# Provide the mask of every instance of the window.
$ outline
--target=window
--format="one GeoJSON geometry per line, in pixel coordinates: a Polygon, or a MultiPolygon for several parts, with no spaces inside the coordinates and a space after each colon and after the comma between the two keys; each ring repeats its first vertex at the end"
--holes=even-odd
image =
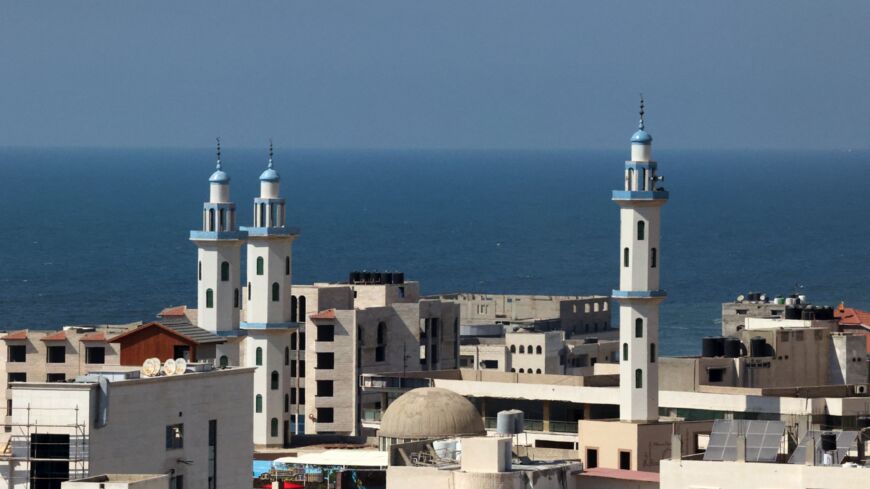
{"type": "Polygon", "coordinates": [[[304,360],[300,360],[299,363],[299,375],[297,375],[301,378],[304,378],[306,374],[306,365],[304,360]]]}
{"type": "Polygon", "coordinates": [[[480,362],[481,366],[481,368],[486,369],[497,369],[499,368],[499,364],[498,360],[484,360],[480,362]]]}
{"type": "Polygon", "coordinates": [[[230,265],[227,261],[223,261],[221,265],[221,281],[225,282],[230,280],[230,265]]]}
{"type": "Polygon", "coordinates": [[[297,299],[295,295],[291,295],[291,306],[290,321],[293,322],[297,322],[297,299]]]}
{"type": "Polygon", "coordinates": [[[474,360],[474,355],[461,355],[459,358],[459,368],[473,368],[474,360]]]}
{"type": "Polygon", "coordinates": [[[619,451],[619,462],[621,470],[631,470],[631,451],[619,451]]]}
{"type": "Polygon", "coordinates": [[[519,353],[525,353],[525,349],[524,345],[520,345],[519,349],[519,353]]]}
{"type": "Polygon", "coordinates": [[[524,369],[522,368],[520,368],[519,371],[519,373],[525,373],[524,369]]]}
{"type": "Polygon", "coordinates": [[[539,374],[543,373],[541,371],[541,369],[536,369],[536,372],[534,373],[539,374]]]}
{"type": "Polygon", "coordinates": [[[224,368],[228,367],[229,363],[228,358],[226,355],[221,355],[219,361],[219,367],[224,368]]]}
{"type": "Polygon", "coordinates": [[[532,345],[528,345],[527,349],[527,353],[529,354],[533,354],[533,347],[532,345]]]}
{"type": "Polygon", "coordinates": [[[637,318],[635,322],[635,337],[638,338],[643,338],[643,321],[641,318],[637,318]]]}
{"type": "Polygon", "coordinates": [[[290,364],[290,349],[289,347],[285,347],[284,356],[284,365],[287,366],[290,364]]]}
{"type": "Polygon", "coordinates": [[[296,394],[296,389],[291,389],[290,394],[290,403],[295,405],[297,403],[296,394]]]}
{"type": "Polygon", "coordinates": [[[316,384],[316,396],[321,397],[333,397],[333,380],[318,380],[316,384]]]}
{"type": "Polygon", "coordinates": [[[317,408],[317,417],[316,422],[321,423],[332,423],[334,420],[334,415],[333,408],[317,408]]]}
{"type": "Polygon", "coordinates": [[[652,268],[656,268],[657,264],[657,249],[655,248],[651,248],[650,253],[650,267],[652,268]]]}
{"type": "Polygon", "coordinates": [[[285,394],[284,397],[284,411],[285,413],[289,413],[289,411],[290,399],[289,394],[285,394]]]}
{"type": "Polygon", "coordinates": [[[264,273],[264,261],[262,257],[257,257],[256,262],[256,275],[263,275],[264,273]]]}
{"type": "Polygon", "coordinates": [[[66,354],[65,346],[49,346],[47,349],[47,363],[64,363],[66,354]]]}
{"type": "Polygon", "coordinates": [[[105,347],[99,346],[100,347],[93,346],[95,347],[86,347],[85,352],[85,362],[88,364],[105,364],[105,347]]]}
{"type": "Polygon", "coordinates": [[[216,454],[217,420],[209,420],[208,445],[208,484],[207,489],[216,489],[216,454]]]}
{"type": "Polygon", "coordinates": [[[303,406],[306,402],[305,388],[300,388],[299,391],[299,395],[298,404],[303,406]]]}
{"type": "Polygon", "coordinates": [[[642,242],[645,238],[645,221],[638,221],[637,224],[637,240],[642,242]]]}
{"type": "Polygon", "coordinates": [[[237,287],[234,291],[234,307],[239,309],[240,305],[240,295],[239,290],[237,287]]]}
{"type": "Polygon", "coordinates": [[[278,390],[279,386],[279,373],[276,371],[272,371],[271,375],[271,379],[270,386],[271,390],[278,390]]]}
{"type": "Polygon", "coordinates": [[[651,343],[650,346],[650,363],[655,363],[656,361],[656,347],[655,343],[651,343]]]}
{"type": "Polygon", "coordinates": [[[9,373],[8,376],[8,382],[26,382],[27,378],[26,373],[9,373]]]}
{"type": "Polygon", "coordinates": [[[279,436],[279,423],[277,418],[271,418],[270,425],[270,435],[271,437],[275,437],[279,436]]]}
{"type": "Polygon", "coordinates": [[[247,287],[247,300],[250,301],[252,296],[252,291],[251,282],[248,282],[247,287]]]}
{"type": "Polygon", "coordinates": [[[516,353],[516,347],[515,345],[511,345],[510,348],[510,352],[512,353],[516,353]]]}
{"type": "Polygon", "coordinates": [[[433,366],[438,363],[438,345],[436,344],[432,344],[431,347],[431,362],[433,366]]]}
{"type": "Polygon", "coordinates": [[[280,299],[280,285],[276,282],[272,284],[272,289],[271,300],[274,302],[278,302],[280,299]]]}
{"type": "Polygon", "coordinates": [[[722,382],[724,378],[725,368],[708,368],[707,372],[708,376],[708,382],[715,383],[722,382]]]}
{"type": "Polygon", "coordinates": [[[290,262],[290,258],[289,256],[285,258],[285,275],[289,276],[290,274],[291,267],[290,262]]]}
{"type": "Polygon", "coordinates": [[[214,209],[209,209],[208,214],[209,212],[209,231],[215,231],[215,213],[214,209]]]}
{"type": "Polygon", "coordinates": [[[173,345],[173,358],[182,358],[186,360],[186,361],[190,361],[190,346],[186,345],[173,345]]]}
{"type": "Polygon", "coordinates": [[[175,449],[179,449],[183,448],[183,424],[176,424],[174,425],[168,425],[166,428],[166,450],[175,449]]]}
{"type": "Polygon", "coordinates": [[[198,280],[202,280],[202,261],[198,262],[198,280]]]}
{"type": "Polygon", "coordinates": [[[628,359],[628,343],[623,343],[622,359],[623,361],[627,361],[628,359]]]}
{"type": "Polygon", "coordinates": [[[262,413],[263,407],[263,400],[262,395],[258,394],[255,397],[255,412],[258,413],[262,413]]]}
{"type": "Polygon", "coordinates": [[[47,375],[47,382],[65,382],[66,378],[65,374],[61,373],[50,373],[48,374],[47,375]]]}
{"type": "Polygon", "coordinates": [[[537,355],[538,354],[542,354],[542,348],[541,346],[537,346],[535,351],[537,355]]]}
{"type": "Polygon", "coordinates": [[[206,308],[213,308],[213,290],[211,289],[207,289],[206,292],[206,308]]]}
{"type": "Polygon", "coordinates": [[[642,377],[643,376],[642,369],[636,369],[635,372],[635,388],[638,389],[642,388],[643,384],[642,377]]]}
{"type": "Polygon", "coordinates": [[[291,378],[296,378],[297,370],[296,366],[296,362],[292,362],[290,365],[290,374],[291,378]]]}
{"type": "Polygon", "coordinates": [[[318,352],[316,354],[317,364],[316,369],[334,369],[334,352],[318,352]]]}
{"type": "Polygon", "coordinates": [[[385,361],[385,352],[386,346],[382,345],[376,347],[375,356],[375,361],[377,362],[381,362],[385,361]]]}
{"type": "Polygon", "coordinates": [[[299,333],[299,350],[305,350],[306,348],[306,336],[304,332],[303,333],[299,333]]]}
{"type": "Polygon", "coordinates": [[[625,267],[629,267],[629,252],[630,254],[629,248],[625,247],[623,251],[623,266],[625,267]]]}
{"type": "Polygon", "coordinates": [[[293,350],[297,350],[297,342],[298,337],[297,333],[292,333],[290,337],[290,349],[293,350]]]}
{"type": "Polygon", "coordinates": [[[586,468],[596,468],[598,465],[598,450],[594,448],[586,448],[586,468]]]}
{"type": "Polygon", "coordinates": [[[387,326],[385,322],[379,322],[377,329],[377,344],[382,345],[386,343],[387,326]]]}
{"type": "Polygon", "coordinates": [[[184,489],[183,479],[183,475],[175,475],[170,478],[169,485],[169,489],[184,489]]]}
{"type": "Polygon", "coordinates": [[[261,347],[257,347],[255,353],[255,362],[257,366],[262,366],[263,362],[263,351],[261,347]]]}
{"type": "Polygon", "coordinates": [[[317,325],[317,336],[316,341],[321,341],[330,342],[334,341],[334,325],[330,324],[326,324],[322,325],[317,325]]]}
{"type": "Polygon", "coordinates": [[[298,296],[298,315],[300,322],[304,322],[306,315],[306,300],[305,296],[298,296]]]}

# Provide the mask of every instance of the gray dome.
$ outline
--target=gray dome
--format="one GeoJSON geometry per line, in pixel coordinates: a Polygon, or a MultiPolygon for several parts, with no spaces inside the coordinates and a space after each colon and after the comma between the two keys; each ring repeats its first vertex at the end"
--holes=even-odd
{"type": "Polygon", "coordinates": [[[399,397],[388,407],[381,420],[379,436],[386,438],[411,439],[422,439],[486,434],[482,418],[473,404],[464,397],[449,390],[438,388],[419,388],[410,391],[399,397]]]}

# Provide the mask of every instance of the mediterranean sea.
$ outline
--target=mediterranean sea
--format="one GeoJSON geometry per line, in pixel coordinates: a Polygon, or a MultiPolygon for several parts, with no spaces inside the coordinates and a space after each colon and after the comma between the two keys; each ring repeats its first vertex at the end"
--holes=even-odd
{"type": "MultiPolygon", "coordinates": [[[[288,210],[288,224],[302,229],[293,251],[293,283],[345,280],[351,270],[396,270],[421,283],[425,294],[461,291],[536,294],[607,294],[618,285],[618,210],[609,192],[622,186],[625,151],[351,151],[279,150],[274,158],[288,210]]],[[[55,328],[72,324],[117,323],[151,319],[165,306],[184,304],[195,306],[196,249],[188,239],[189,230],[201,227],[201,206],[208,194],[208,178],[214,167],[213,150],[0,149],[0,329],[55,328]]],[[[662,307],[661,351],[667,355],[699,352],[701,336],[719,333],[720,304],[750,290],[776,295],[800,291],[815,304],[870,308],[870,151],[787,152],[783,151],[685,151],[653,149],[671,199],[664,208],[660,262],[663,286],[669,297],[662,307]]],[[[266,151],[224,148],[223,160],[241,225],[250,224],[258,176],[265,166],[266,151]]]]}

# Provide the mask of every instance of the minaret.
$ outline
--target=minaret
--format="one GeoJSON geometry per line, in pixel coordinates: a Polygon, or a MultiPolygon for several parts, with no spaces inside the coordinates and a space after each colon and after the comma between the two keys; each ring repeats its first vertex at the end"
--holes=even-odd
{"type": "Polygon", "coordinates": [[[291,260],[292,243],[299,231],[285,226],[285,200],[279,197],[280,176],[273,167],[273,149],[270,141],[269,157],[267,169],[260,176],[260,196],[254,199],[254,226],[243,228],[247,233],[247,273],[246,320],[242,327],[248,329],[285,328],[296,324],[290,322],[291,316],[291,260]]]}
{"type": "Polygon", "coordinates": [[[657,163],[651,160],[652,137],[644,130],[644,102],[641,96],[639,129],[631,138],[631,160],[625,163],[625,179],[624,190],[613,190],[612,198],[620,207],[620,289],[613,291],[613,298],[619,302],[620,332],[620,417],[622,421],[658,421],[658,361],[657,357],[659,318],[659,306],[666,296],[659,284],[660,254],[660,209],[668,201],[668,192],[658,187],[658,182],[664,179],[656,175],[657,163]]]}
{"type": "Polygon", "coordinates": [[[198,248],[197,290],[197,325],[211,332],[228,334],[238,330],[240,314],[240,249],[246,234],[237,230],[235,204],[230,201],[229,192],[230,177],[222,170],[220,141],[218,137],[216,171],[210,176],[210,198],[203,206],[203,219],[202,230],[190,231],[190,238],[198,248]]]}

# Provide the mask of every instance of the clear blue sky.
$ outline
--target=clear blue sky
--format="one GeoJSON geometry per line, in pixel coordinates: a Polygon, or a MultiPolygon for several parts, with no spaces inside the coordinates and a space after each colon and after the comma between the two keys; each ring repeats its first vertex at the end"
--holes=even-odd
{"type": "Polygon", "coordinates": [[[345,148],[623,148],[636,120],[637,93],[643,91],[648,100],[648,124],[660,147],[709,148],[870,148],[870,3],[866,1],[604,1],[376,1],[0,1],[0,145],[205,147],[219,134],[228,146],[262,146],[270,135],[281,146],[345,148]]]}

